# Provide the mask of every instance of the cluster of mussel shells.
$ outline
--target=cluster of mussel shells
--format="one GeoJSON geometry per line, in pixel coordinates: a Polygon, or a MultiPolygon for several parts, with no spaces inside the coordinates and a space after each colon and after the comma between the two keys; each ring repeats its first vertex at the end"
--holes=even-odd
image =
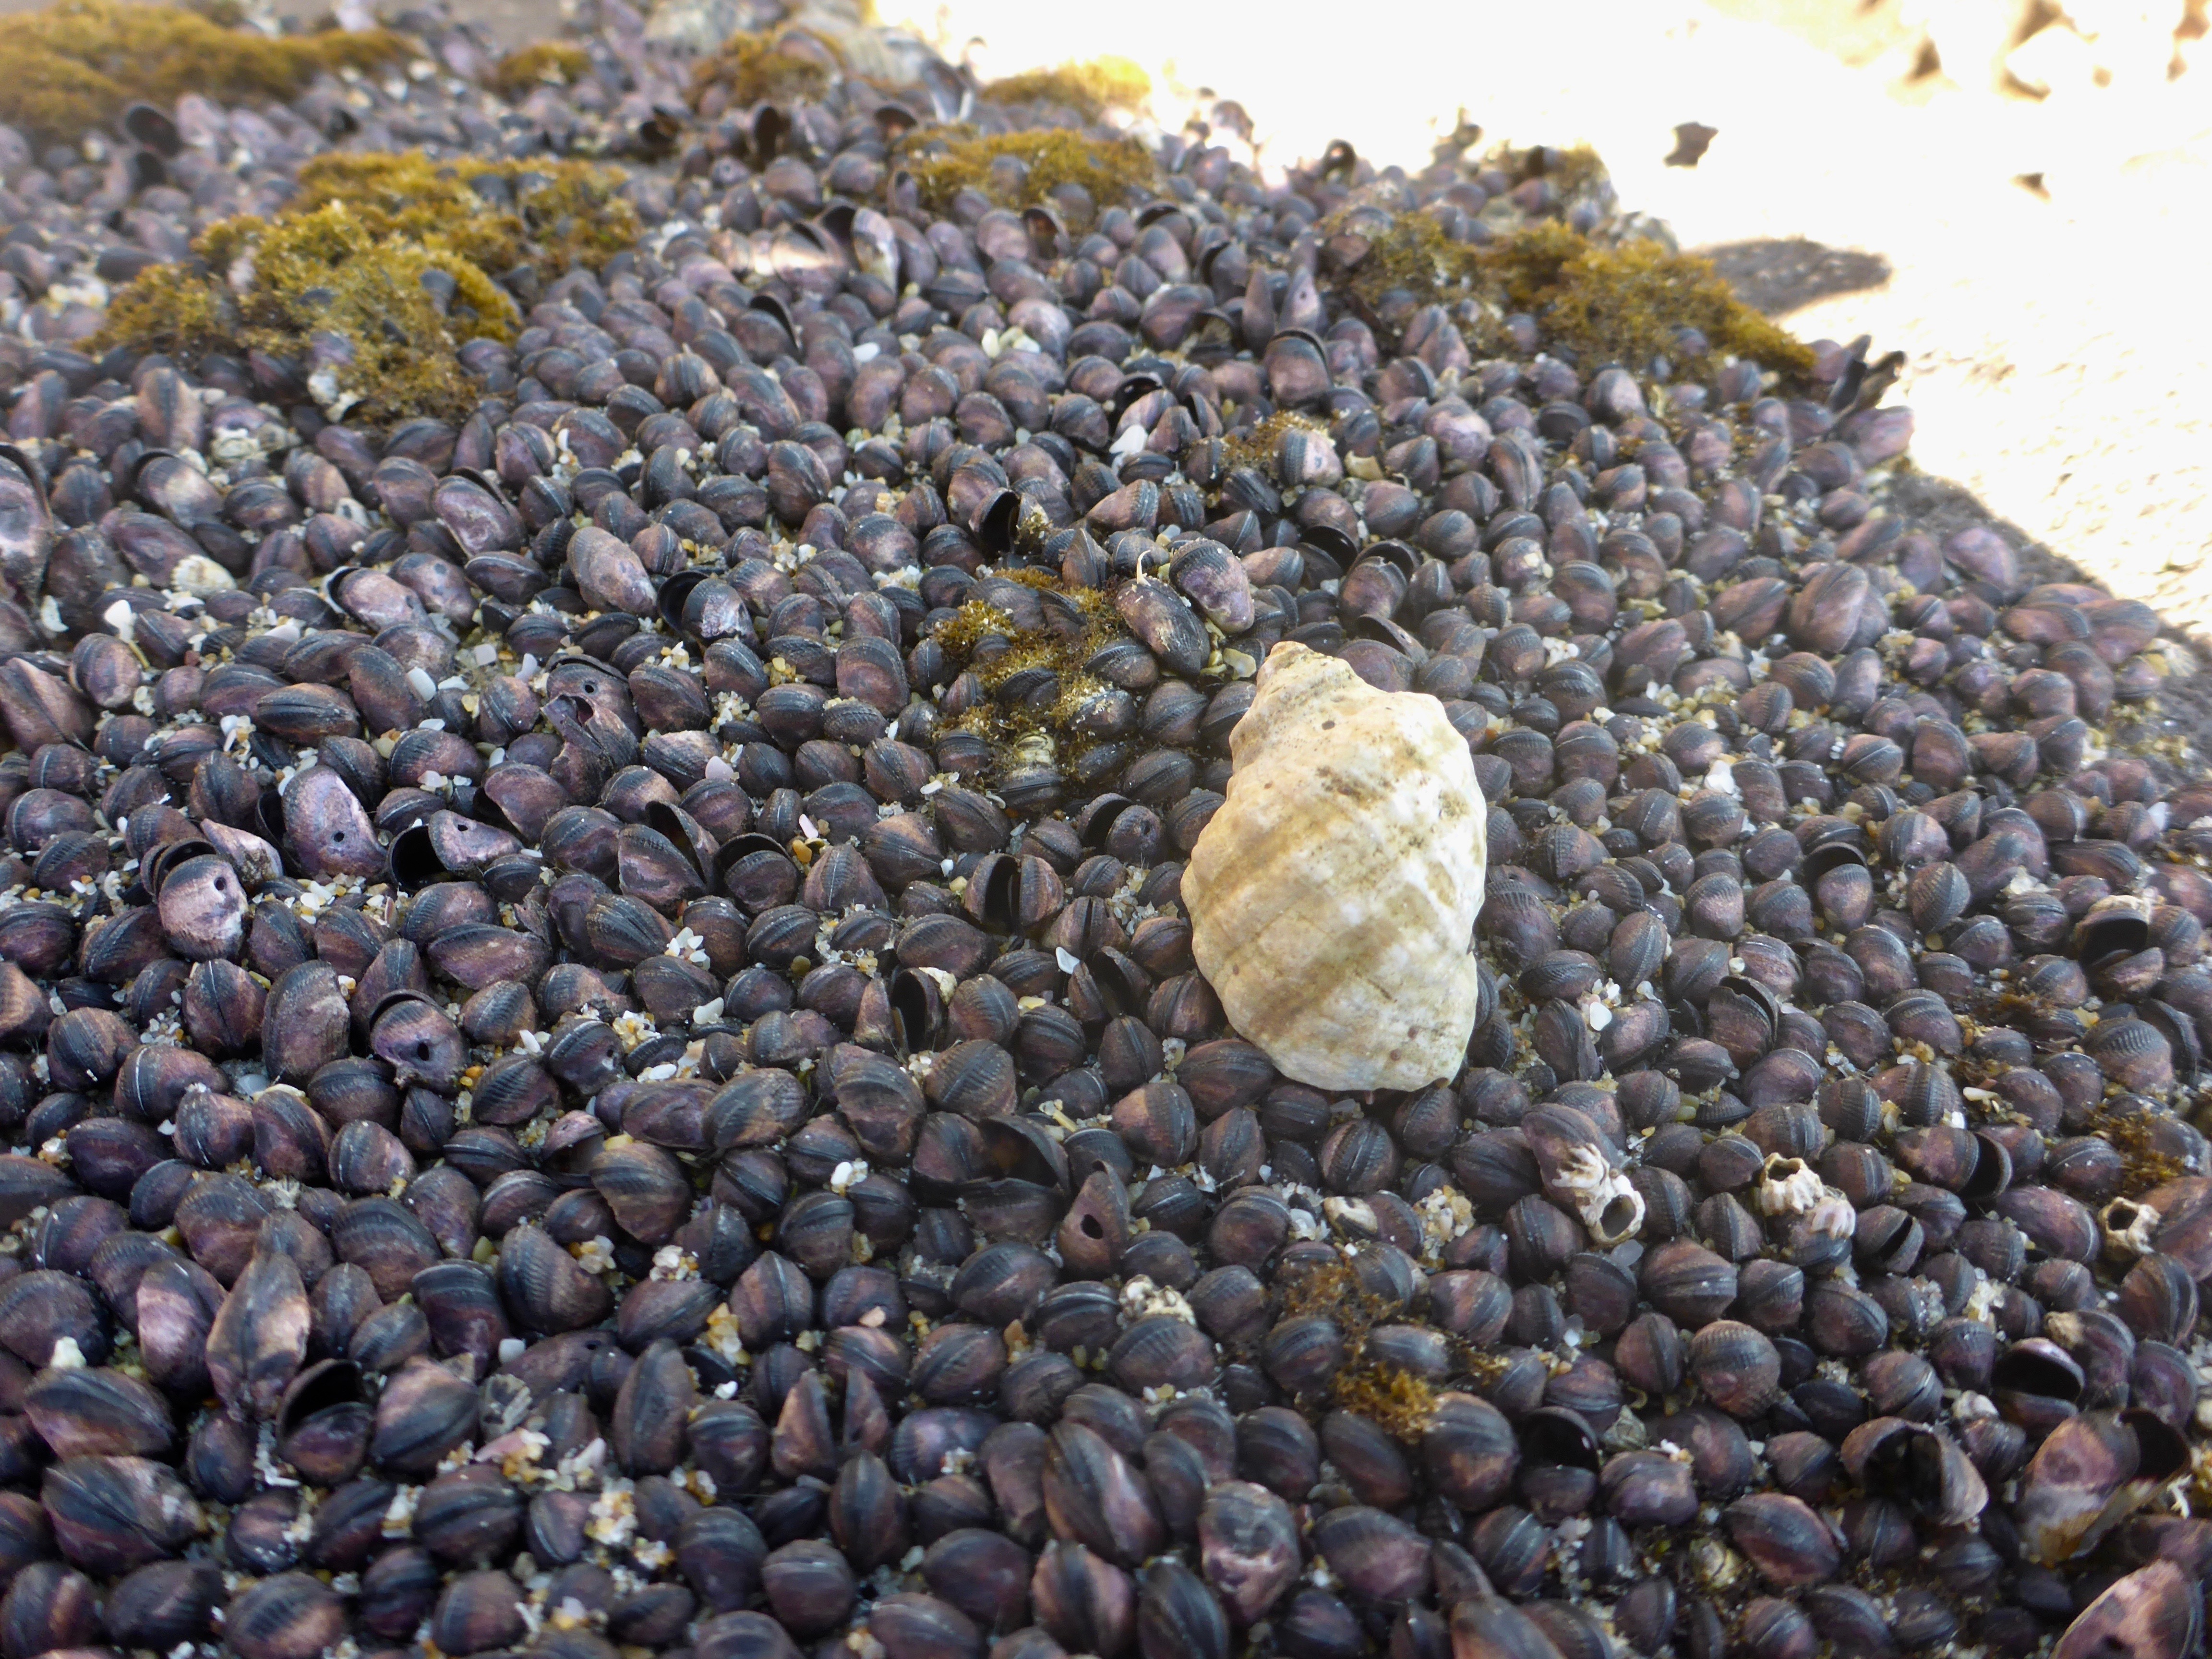
{"type": "MultiPolygon", "coordinates": [[[[100,296],[156,265],[189,258],[192,242],[214,223],[238,215],[273,216],[293,196],[300,164],[333,149],[392,154],[422,147],[435,155],[660,157],[678,130],[688,66],[643,48],[635,27],[611,29],[592,41],[592,68],[570,86],[532,88],[512,103],[479,84],[497,67],[500,52],[479,28],[434,4],[409,8],[391,21],[419,45],[422,55],[392,73],[322,76],[291,102],[228,106],[194,90],[166,108],[137,102],[116,110],[112,130],[80,143],[40,143],[0,124],[0,383],[11,394],[44,367],[33,361],[45,348],[70,351],[97,331],[103,319],[100,296]]],[[[307,401],[305,368],[265,358],[237,369],[237,389],[281,404],[307,401]]],[[[680,181],[641,171],[629,184],[630,195],[665,213],[682,192],[680,181]]],[[[526,300],[534,269],[500,273],[526,300]]],[[[696,216],[703,198],[673,210],[696,216]]]]}
{"type": "Polygon", "coordinates": [[[2082,586],[2031,584],[1994,531],[1924,534],[1882,504],[1910,417],[1859,403],[1863,356],[1823,343],[1804,396],[1779,396],[1753,367],[1574,366],[1513,317],[1510,356],[1477,361],[1474,319],[1397,291],[1355,315],[1334,281],[1358,249],[1316,228],[1339,209],[1417,204],[1465,240],[1558,207],[1547,181],[1445,165],[1411,180],[1340,156],[1272,188],[1203,139],[1168,139],[1157,200],[921,211],[890,150],[895,100],[855,77],[812,103],[721,113],[645,199],[720,220],[533,289],[523,337],[469,348],[479,410],[374,433],[323,420],[279,364],[106,360],[49,345],[23,362],[0,465],[0,563],[18,591],[0,678],[9,905],[0,908],[0,1211],[24,1241],[0,1276],[0,1642],[9,1656],[222,1644],[246,1659],[311,1659],[335,1644],[604,1659],[623,1646],[747,1659],[875,1644],[892,1658],[1220,1656],[1254,1642],[1299,1659],[1575,1659],[1984,1650],[2182,1659],[2197,1644],[2212,1529],[2166,1501],[2201,1437],[2191,1346],[2212,1256],[2212,1165],[2180,1107],[2212,1035],[2210,793],[2106,747],[2162,674],[2154,615],[2082,586]],[[1441,698],[1491,801],[1483,1010],[1462,1073],[1412,1094],[1340,1100],[1285,1079],[1224,1024],[1176,909],[1180,863],[1221,801],[1253,665],[1281,639],[1339,654],[1373,684],[1441,698]]]}

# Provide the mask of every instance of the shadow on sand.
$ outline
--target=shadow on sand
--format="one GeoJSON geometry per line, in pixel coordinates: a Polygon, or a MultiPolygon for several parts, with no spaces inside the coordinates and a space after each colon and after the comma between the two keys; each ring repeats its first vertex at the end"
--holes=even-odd
{"type": "Polygon", "coordinates": [[[1882,286],[1893,273],[1888,261],[1878,254],[1830,247],[1803,238],[1755,240],[1693,250],[1711,260],[1747,305],[1766,315],[1777,318],[1822,299],[1882,286]]]}
{"type": "MultiPolygon", "coordinates": [[[[1881,287],[1891,276],[1891,266],[1880,254],[1827,246],[1805,239],[1765,239],[1700,248],[1747,305],[1778,319],[1821,299],[1881,287]]],[[[1951,532],[1972,524],[1993,526],[2020,550],[2023,574],[2034,582],[2085,583],[2111,591],[2106,581],[1987,507],[1972,491],[1953,482],[1913,470],[1908,463],[1896,472],[1881,497],[1888,510],[1940,541],[1951,532]]],[[[2180,737],[2189,741],[2203,764],[2212,761],[2212,640],[2169,624],[2166,635],[2181,649],[2173,654],[2175,670],[2150,709],[2132,719],[2129,711],[2116,709],[2110,724],[2124,738],[2180,737]]]]}

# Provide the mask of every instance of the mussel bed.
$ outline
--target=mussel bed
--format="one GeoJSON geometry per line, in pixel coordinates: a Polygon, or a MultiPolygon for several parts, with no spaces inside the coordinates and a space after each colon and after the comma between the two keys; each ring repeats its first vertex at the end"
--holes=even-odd
{"type": "MultiPolygon", "coordinates": [[[[1619,206],[1588,151],[1478,149],[1465,127],[1414,171],[1333,149],[1285,174],[1255,170],[1244,111],[1220,101],[1170,135],[1126,118],[1143,85],[1115,64],[983,85],[908,37],[757,4],[749,30],[696,62],[603,0],[574,37],[509,56],[430,9],[371,37],[234,43],[195,91],[84,32],[112,13],[81,0],[23,30],[57,61],[0,132],[0,1649],[48,1653],[817,1659],[1883,1659],[1906,1653],[2181,1659],[2199,1650],[2211,1541],[2197,1323],[2212,1261],[2212,1167],[2198,1118],[2212,1015],[2212,786],[2155,709],[2177,651],[2148,607],[2039,569],[1994,526],[1930,528],[1911,505],[1911,422],[1867,343],[1796,342],[1619,206]],[[1480,1011],[1460,1071],[1412,1093],[1332,1097],[1235,1034],[1194,961],[1178,878],[1230,784],[1229,737],[1285,640],[1445,708],[1489,803],[1480,1011]]],[[[146,8],[147,38],[200,40],[216,22],[146,8]]]]}

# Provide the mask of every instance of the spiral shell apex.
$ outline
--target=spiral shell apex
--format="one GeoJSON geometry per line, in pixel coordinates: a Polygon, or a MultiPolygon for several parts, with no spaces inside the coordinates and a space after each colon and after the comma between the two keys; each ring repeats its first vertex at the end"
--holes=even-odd
{"type": "Polygon", "coordinates": [[[1410,1089],[1455,1074],[1475,1023],[1480,984],[1471,935],[1484,890],[1486,811],[1467,747],[1433,696],[1375,690],[1343,662],[1287,641],[1274,647],[1259,674],[1257,696],[1230,738],[1234,767],[1224,804],[1198,840],[1182,882],[1197,962],[1234,1027],[1289,1077],[1325,1090],[1410,1089]]]}

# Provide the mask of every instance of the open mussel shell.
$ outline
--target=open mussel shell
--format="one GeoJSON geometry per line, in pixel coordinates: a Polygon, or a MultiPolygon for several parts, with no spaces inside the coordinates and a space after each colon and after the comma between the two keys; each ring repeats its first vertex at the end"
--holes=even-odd
{"type": "Polygon", "coordinates": [[[521,841],[509,830],[489,822],[469,819],[449,811],[434,811],[398,833],[392,839],[390,860],[391,879],[403,890],[410,891],[453,876],[475,877],[493,861],[521,850],[521,841]]]}
{"type": "Polygon", "coordinates": [[[196,836],[162,842],[140,860],[139,882],[149,896],[158,898],[169,868],[203,857],[220,857],[219,849],[210,841],[196,836]]]}

